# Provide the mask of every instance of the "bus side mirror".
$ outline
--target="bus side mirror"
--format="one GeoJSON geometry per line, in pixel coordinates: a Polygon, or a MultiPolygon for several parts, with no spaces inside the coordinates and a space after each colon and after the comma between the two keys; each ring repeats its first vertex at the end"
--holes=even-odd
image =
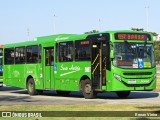
{"type": "Polygon", "coordinates": [[[110,53],[110,58],[113,59],[114,57],[114,51],[112,49],[110,53]]]}

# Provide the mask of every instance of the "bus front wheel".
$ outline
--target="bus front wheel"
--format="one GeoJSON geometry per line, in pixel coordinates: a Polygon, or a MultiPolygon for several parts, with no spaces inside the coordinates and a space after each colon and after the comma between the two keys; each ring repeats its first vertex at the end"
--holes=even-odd
{"type": "Polygon", "coordinates": [[[130,95],[130,91],[118,91],[115,93],[119,96],[118,97],[122,98],[126,98],[130,95]]]}
{"type": "Polygon", "coordinates": [[[84,94],[85,99],[91,99],[96,97],[96,92],[92,89],[92,85],[91,80],[88,79],[84,80],[81,84],[82,90],[83,96],[84,94]]]}
{"type": "Polygon", "coordinates": [[[33,78],[30,78],[27,83],[27,90],[29,95],[37,95],[38,93],[36,89],[35,88],[35,83],[33,78]]]}

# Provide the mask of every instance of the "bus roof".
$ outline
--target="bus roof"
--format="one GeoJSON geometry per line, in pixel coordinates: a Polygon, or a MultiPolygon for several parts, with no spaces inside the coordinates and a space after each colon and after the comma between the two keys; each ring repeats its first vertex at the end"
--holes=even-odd
{"type": "Polygon", "coordinates": [[[42,41],[40,42],[44,41],[44,40],[49,42],[50,41],[56,41],[54,42],[63,41],[76,40],[80,40],[84,39],[89,35],[87,34],[56,34],[58,35],[53,35],[47,36],[37,37],[36,41],[37,40],[38,41],[42,41]]]}
{"type": "Polygon", "coordinates": [[[28,41],[17,43],[10,44],[6,44],[5,47],[10,47],[19,46],[34,45],[47,42],[60,42],[67,41],[78,40],[82,40],[87,38],[87,36],[97,34],[108,33],[112,34],[117,33],[148,33],[146,32],[141,31],[125,30],[116,30],[112,31],[107,31],[94,33],[86,34],[60,34],[45,36],[38,37],[33,40],[35,41],[28,41]]]}

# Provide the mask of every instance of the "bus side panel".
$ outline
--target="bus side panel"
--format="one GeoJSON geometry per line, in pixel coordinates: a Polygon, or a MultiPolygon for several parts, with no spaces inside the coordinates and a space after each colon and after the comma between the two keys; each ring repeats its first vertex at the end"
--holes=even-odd
{"type": "Polygon", "coordinates": [[[79,89],[79,85],[81,77],[85,75],[89,77],[90,79],[91,77],[91,69],[90,64],[91,66],[90,62],[61,62],[63,63],[58,63],[57,65],[57,69],[56,73],[54,70],[55,76],[55,81],[56,79],[55,83],[56,81],[55,88],[57,90],[61,90],[78,91],[79,89]]]}
{"type": "MultiPolygon", "coordinates": [[[[26,64],[25,71],[26,75],[24,76],[26,76],[25,79],[26,81],[29,76],[33,78],[35,82],[36,89],[43,89],[43,85],[42,72],[42,65],[40,64],[28,64],[27,66],[26,64]]],[[[24,82],[24,84],[28,83],[26,82],[28,81],[24,82]]]]}
{"type": "Polygon", "coordinates": [[[24,69],[25,65],[23,64],[15,64],[13,68],[14,68],[13,72],[13,76],[12,77],[14,80],[14,84],[17,86],[15,87],[25,88],[25,70],[24,69]]]}
{"type": "Polygon", "coordinates": [[[15,65],[4,65],[3,73],[4,72],[5,73],[3,77],[4,77],[4,84],[10,86],[16,86],[15,79],[14,81],[13,75],[14,77],[14,73],[13,70],[14,72],[14,67],[13,66],[15,65]]]}

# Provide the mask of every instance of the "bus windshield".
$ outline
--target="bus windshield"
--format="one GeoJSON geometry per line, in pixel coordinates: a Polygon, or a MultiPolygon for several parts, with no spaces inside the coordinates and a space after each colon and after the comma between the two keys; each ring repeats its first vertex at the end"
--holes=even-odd
{"type": "Polygon", "coordinates": [[[136,43],[130,43],[126,41],[127,42],[119,43],[115,43],[114,46],[114,56],[115,56],[113,60],[113,65],[117,67],[124,68],[150,68],[155,67],[155,63],[154,50],[153,44],[136,43]]]}

